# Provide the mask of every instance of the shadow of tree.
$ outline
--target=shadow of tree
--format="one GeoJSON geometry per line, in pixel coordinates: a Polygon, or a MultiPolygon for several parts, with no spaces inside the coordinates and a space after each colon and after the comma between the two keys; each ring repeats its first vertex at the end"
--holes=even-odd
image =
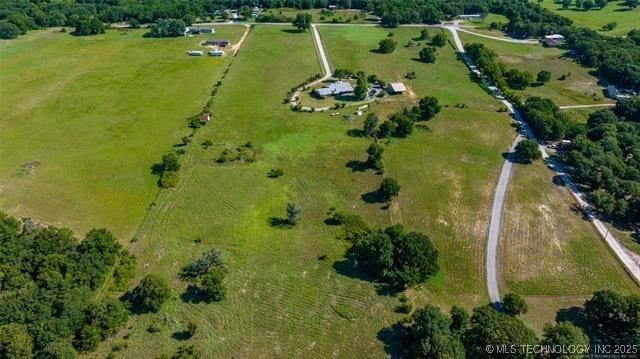
{"type": "Polygon", "coordinates": [[[298,29],[288,28],[290,29],[281,29],[281,33],[282,32],[290,34],[300,34],[305,32],[304,30],[298,29]]]}
{"type": "Polygon", "coordinates": [[[349,168],[354,172],[364,172],[370,169],[370,168],[367,162],[363,161],[353,160],[349,160],[345,165],[345,167],[349,168]]]}
{"type": "Polygon", "coordinates": [[[351,137],[360,138],[366,137],[366,133],[361,129],[350,129],[346,131],[346,134],[351,137]]]}
{"type": "Polygon", "coordinates": [[[190,334],[187,330],[183,330],[183,331],[174,332],[171,336],[174,340],[183,341],[185,341],[191,338],[191,332],[190,334]]]}
{"type": "Polygon", "coordinates": [[[377,334],[377,339],[383,343],[385,352],[389,355],[390,358],[408,358],[409,356],[406,349],[405,337],[406,333],[401,323],[396,323],[388,327],[384,328],[380,330],[377,334]]]}
{"type": "Polygon", "coordinates": [[[185,291],[180,296],[182,301],[186,303],[191,303],[196,304],[204,302],[206,303],[210,301],[207,295],[194,285],[189,285],[185,291]]]}
{"type": "Polygon", "coordinates": [[[386,203],[384,196],[379,190],[375,190],[364,194],[361,197],[362,200],[367,203],[386,203]]]}
{"type": "Polygon", "coordinates": [[[276,217],[269,217],[268,221],[270,225],[271,226],[275,228],[289,228],[293,226],[284,218],[276,217]]]}

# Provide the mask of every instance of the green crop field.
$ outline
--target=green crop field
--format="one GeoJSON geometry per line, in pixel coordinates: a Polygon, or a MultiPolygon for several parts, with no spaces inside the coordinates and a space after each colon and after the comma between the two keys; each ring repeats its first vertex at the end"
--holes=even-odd
{"type": "Polygon", "coordinates": [[[590,223],[584,219],[568,191],[552,182],[552,172],[546,168],[542,162],[538,161],[530,165],[517,165],[508,191],[505,210],[505,217],[501,239],[501,258],[504,286],[523,295],[536,295],[587,296],[595,290],[606,288],[627,292],[637,290],[636,286],[590,223]]]}
{"type": "MultiPolygon", "coordinates": [[[[93,226],[108,227],[122,239],[130,239],[157,192],[156,177],[151,174],[150,167],[187,132],[186,118],[199,112],[216,77],[228,58],[187,57],[185,51],[199,48],[200,37],[169,39],[144,39],[142,30],[125,32],[109,31],[104,35],[82,38],[52,30],[36,31],[17,40],[3,41],[0,53],[0,208],[14,215],[33,218],[40,222],[66,226],[82,234],[93,226]]],[[[245,27],[227,26],[218,28],[218,35],[238,40],[245,27]]]]}
{"type": "Polygon", "coordinates": [[[466,33],[459,33],[464,43],[481,43],[498,54],[499,60],[508,67],[531,72],[535,77],[539,71],[544,70],[550,71],[552,75],[551,81],[541,86],[534,85],[522,91],[515,91],[525,97],[536,96],[553,99],[560,106],[598,104],[598,103],[612,102],[604,97],[604,85],[600,84],[597,78],[590,74],[590,69],[585,68],[576,63],[570,58],[564,56],[564,51],[556,48],[546,48],[540,45],[519,44],[485,38],[466,33]],[[560,80],[562,75],[567,75],[566,79],[560,80]]]}
{"type": "Polygon", "coordinates": [[[603,9],[596,8],[588,11],[578,10],[572,7],[569,9],[562,9],[561,3],[556,0],[544,0],[542,6],[556,13],[573,20],[574,24],[591,28],[599,31],[603,34],[615,36],[621,36],[625,35],[634,28],[640,29],[640,7],[631,10],[627,7],[623,5],[623,0],[616,0],[612,1],[603,9]],[[618,22],[617,27],[611,31],[601,31],[603,26],[610,22],[618,22]]]}
{"type": "MultiPolygon", "coordinates": [[[[223,82],[212,106],[213,122],[198,131],[182,160],[181,181],[176,189],[162,191],[140,228],[136,241],[129,246],[139,258],[140,276],[156,272],[168,279],[178,296],[187,286],[176,277],[180,267],[195,259],[202,251],[215,246],[225,250],[230,269],[226,282],[229,298],[218,304],[186,303],[177,298],[158,314],[140,316],[129,322],[129,328],[101,346],[99,355],[106,354],[115,343],[127,342],[127,347],[117,355],[150,357],[173,352],[181,343],[170,336],[183,328],[186,321],[195,321],[199,328],[195,337],[188,340],[208,357],[340,356],[353,357],[367,352],[374,356],[384,356],[384,344],[378,337],[379,333],[403,317],[393,312],[398,300],[379,291],[343,257],[347,244],[337,238],[337,228],[326,225],[327,211],[333,207],[357,213],[375,227],[398,223],[429,234],[440,251],[442,271],[424,286],[405,293],[419,305],[429,302],[447,307],[456,303],[468,308],[486,301],[483,264],[485,238],[491,194],[502,160],[501,154],[515,136],[507,115],[497,112],[498,104],[468,79],[467,69],[456,60],[451,48],[442,49],[441,64],[435,69],[413,62],[408,51],[389,56],[414,66],[418,79],[411,85],[417,96],[435,94],[445,103],[465,102],[470,108],[448,108],[407,139],[395,139],[385,147],[386,175],[396,177],[402,186],[401,194],[388,210],[362,200],[362,195],[376,189],[382,179],[371,171],[357,172],[346,166],[351,161],[364,161],[369,140],[348,135],[348,130],[362,125],[360,117],[347,121],[326,113],[295,113],[282,103],[288,90],[320,70],[310,33],[289,33],[276,26],[255,26],[223,82]],[[248,142],[258,151],[255,163],[215,163],[222,150],[248,142]],[[270,226],[270,218],[282,217],[287,201],[299,203],[303,215],[297,227],[285,229],[270,226]],[[453,97],[453,91],[446,91],[444,96],[429,90],[450,80],[467,98],[453,97]],[[448,66],[454,69],[447,72],[448,80],[432,83],[435,72],[448,66]],[[282,168],[285,176],[270,180],[266,175],[270,168],[282,168]],[[153,335],[145,330],[152,323],[159,323],[164,330],[153,335]],[[207,139],[214,143],[207,150],[198,145],[207,139]]],[[[340,39],[330,39],[322,30],[332,64],[342,66],[333,56],[335,47],[357,46],[368,50],[361,68],[372,73],[379,54],[368,53],[369,43],[345,45],[340,39]]],[[[398,99],[373,105],[373,111],[381,116],[410,102],[398,99]]],[[[367,29],[376,36],[380,29],[367,29]]]]}

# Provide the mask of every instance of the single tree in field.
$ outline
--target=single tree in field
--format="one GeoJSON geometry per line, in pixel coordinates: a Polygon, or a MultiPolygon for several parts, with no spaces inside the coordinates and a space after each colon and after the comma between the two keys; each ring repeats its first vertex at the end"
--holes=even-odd
{"type": "Polygon", "coordinates": [[[542,155],[536,142],[532,140],[523,140],[516,146],[515,151],[515,155],[517,160],[523,163],[531,163],[531,162],[541,158],[541,154],[542,155]]]}
{"type": "Polygon", "coordinates": [[[551,74],[550,72],[545,70],[540,70],[542,71],[538,72],[537,77],[536,79],[538,83],[543,84],[549,82],[551,79],[551,74]]]}
{"type": "Polygon", "coordinates": [[[201,276],[200,281],[199,288],[202,292],[206,294],[210,301],[218,302],[224,299],[226,295],[226,290],[223,283],[224,275],[222,271],[216,268],[201,276]]]}
{"type": "Polygon", "coordinates": [[[440,112],[442,107],[436,98],[432,96],[428,96],[421,99],[419,103],[420,115],[420,120],[424,121],[429,120],[436,116],[440,112]]]}
{"type": "Polygon", "coordinates": [[[431,46],[426,46],[428,47],[425,47],[419,51],[419,57],[422,62],[427,63],[435,63],[435,62],[437,58],[437,52],[435,47],[431,46]]]}
{"type": "Polygon", "coordinates": [[[503,297],[502,302],[506,315],[515,316],[522,314],[524,314],[528,311],[528,307],[525,301],[520,295],[513,293],[508,293],[503,297]]]}
{"type": "Polygon", "coordinates": [[[378,52],[385,54],[387,54],[392,53],[395,49],[397,44],[398,43],[390,38],[385,38],[379,42],[379,45],[378,52]]]}
{"type": "Polygon", "coordinates": [[[131,293],[129,301],[134,308],[142,312],[158,312],[166,301],[170,298],[171,294],[169,287],[163,279],[154,275],[147,275],[142,281],[131,293]]]}
{"type": "Polygon", "coordinates": [[[379,190],[381,194],[384,201],[389,201],[398,195],[401,188],[397,181],[393,178],[385,178],[382,182],[379,190]]]}
{"type": "Polygon", "coordinates": [[[439,33],[433,37],[431,42],[432,44],[433,45],[437,47],[443,47],[446,45],[447,39],[446,35],[443,34],[443,33],[439,33]]]}
{"type": "Polygon", "coordinates": [[[377,143],[373,143],[368,147],[367,152],[368,156],[367,163],[369,167],[378,171],[382,170],[384,166],[382,162],[382,156],[384,152],[384,147],[377,143]]]}
{"type": "Polygon", "coordinates": [[[608,23],[603,26],[602,30],[607,31],[611,31],[615,29],[617,27],[618,23],[614,21],[608,23]]]}
{"type": "Polygon", "coordinates": [[[286,207],[286,222],[291,225],[296,225],[300,217],[300,215],[301,209],[294,203],[288,203],[286,207]]]}
{"type": "Polygon", "coordinates": [[[378,121],[379,121],[377,116],[373,113],[369,113],[364,121],[363,128],[364,133],[368,136],[373,137],[375,137],[378,121]]]}
{"type": "Polygon", "coordinates": [[[301,13],[297,14],[293,22],[293,26],[297,28],[302,31],[305,31],[310,28],[311,24],[312,17],[311,14],[305,13],[301,13]]]}

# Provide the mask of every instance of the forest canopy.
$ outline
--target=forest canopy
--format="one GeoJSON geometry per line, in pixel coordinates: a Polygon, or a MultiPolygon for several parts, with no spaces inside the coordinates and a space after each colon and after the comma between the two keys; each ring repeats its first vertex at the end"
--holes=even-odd
{"type": "Polygon", "coordinates": [[[68,357],[76,352],[90,352],[95,350],[99,342],[114,334],[128,318],[128,311],[120,300],[106,296],[96,299],[96,291],[100,289],[121,290],[126,286],[134,274],[135,260],[116,240],[109,231],[102,229],[93,229],[80,242],[69,229],[38,226],[29,221],[21,221],[0,212],[0,338],[0,348],[5,348],[2,357],[28,357],[32,355],[40,355],[44,357],[68,357]],[[111,275],[114,281],[106,281],[111,275]],[[110,287],[101,288],[113,282],[110,287]]]}

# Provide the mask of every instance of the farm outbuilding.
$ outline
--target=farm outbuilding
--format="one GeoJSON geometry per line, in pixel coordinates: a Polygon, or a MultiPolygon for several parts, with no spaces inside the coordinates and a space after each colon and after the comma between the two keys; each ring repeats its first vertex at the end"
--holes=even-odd
{"type": "Polygon", "coordinates": [[[200,117],[200,122],[204,124],[208,123],[209,122],[211,117],[210,113],[202,113],[200,117]]]}
{"type": "Polygon", "coordinates": [[[205,52],[197,50],[193,50],[191,51],[187,51],[188,55],[193,56],[203,56],[205,52]]]}
{"type": "Polygon", "coordinates": [[[407,91],[406,86],[401,82],[393,82],[388,84],[388,91],[392,94],[401,94],[407,91]]]}
{"type": "Polygon", "coordinates": [[[209,56],[218,57],[224,56],[224,51],[220,50],[212,50],[208,52],[209,56]]]}
{"type": "Polygon", "coordinates": [[[230,40],[224,39],[215,39],[211,40],[207,40],[205,43],[206,46],[212,46],[225,47],[230,45],[231,44],[230,40]]]}

